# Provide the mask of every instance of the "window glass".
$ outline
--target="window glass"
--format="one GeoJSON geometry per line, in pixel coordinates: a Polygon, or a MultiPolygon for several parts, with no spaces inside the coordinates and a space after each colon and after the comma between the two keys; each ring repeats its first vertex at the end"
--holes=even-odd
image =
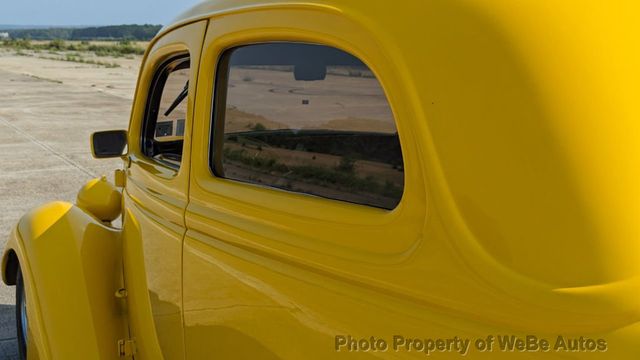
{"type": "Polygon", "coordinates": [[[190,73],[188,57],[182,56],[163,64],[156,74],[150,90],[150,96],[147,108],[146,119],[143,131],[143,153],[152,158],[172,166],[178,167],[181,161],[183,148],[184,133],[187,110],[188,84],[190,73]]]}
{"type": "Polygon", "coordinates": [[[395,208],[401,199],[404,185],[404,170],[400,144],[393,115],[382,88],[372,71],[358,59],[342,51],[326,46],[295,43],[271,43],[239,47],[226,52],[219,65],[214,118],[214,137],[212,151],[212,167],[216,175],[230,179],[333,199],[389,209],[395,208]]]}

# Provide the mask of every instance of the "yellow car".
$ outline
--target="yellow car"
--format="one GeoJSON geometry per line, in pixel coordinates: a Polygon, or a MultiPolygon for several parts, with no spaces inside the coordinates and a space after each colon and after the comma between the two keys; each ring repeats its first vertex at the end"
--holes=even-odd
{"type": "Polygon", "coordinates": [[[123,157],[124,169],[116,171],[115,184],[96,178],[81,189],[76,204],[55,201],[23,216],[10,238],[1,264],[4,283],[16,286],[20,356],[31,359],[332,359],[479,358],[640,359],[640,46],[640,4],[635,1],[468,0],[344,1],[227,0],[202,2],[162,30],[150,44],[140,73],[128,131],[94,133],[91,143],[95,158],[123,157]]]}

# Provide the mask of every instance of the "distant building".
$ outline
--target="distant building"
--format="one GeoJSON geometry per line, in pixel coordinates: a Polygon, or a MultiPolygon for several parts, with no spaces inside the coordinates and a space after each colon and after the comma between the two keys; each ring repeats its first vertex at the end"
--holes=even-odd
{"type": "Polygon", "coordinates": [[[0,32],[0,39],[9,39],[9,37],[10,37],[8,32],[0,32]]]}

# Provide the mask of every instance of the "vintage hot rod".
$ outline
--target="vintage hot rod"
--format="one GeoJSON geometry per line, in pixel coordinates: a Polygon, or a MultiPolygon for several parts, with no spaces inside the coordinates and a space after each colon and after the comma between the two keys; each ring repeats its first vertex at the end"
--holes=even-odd
{"type": "Polygon", "coordinates": [[[56,201],[33,210],[20,219],[7,244],[2,263],[4,283],[17,286],[17,320],[21,357],[32,359],[288,359],[461,358],[640,358],[640,33],[640,3],[634,1],[466,0],[308,0],[230,0],[202,2],[162,30],[149,45],[140,73],[128,130],[95,133],[90,140],[95,158],[122,157],[113,185],[104,178],[91,180],[80,191],[76,204],[56,201]]]}

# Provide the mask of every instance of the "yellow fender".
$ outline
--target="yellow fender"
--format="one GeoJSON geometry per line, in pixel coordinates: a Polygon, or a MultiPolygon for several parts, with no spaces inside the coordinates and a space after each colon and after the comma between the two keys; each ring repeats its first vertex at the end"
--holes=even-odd
{"type": "Polygon", "coordinates": [[[29,329],[27,349],[30,359],[118,359],[117,341],[128,337],[126,320],[125,301],[116,295],[127,295],[119,290],[124,288],[121,243],[121,231],[106,225],[78,207],[66,202],[53,202],[35,209],[23,217],[9,239],[2,260],[2,278],[7,285],[15,285],[18,266],[23,273],[29,321],[29,329]]]}

